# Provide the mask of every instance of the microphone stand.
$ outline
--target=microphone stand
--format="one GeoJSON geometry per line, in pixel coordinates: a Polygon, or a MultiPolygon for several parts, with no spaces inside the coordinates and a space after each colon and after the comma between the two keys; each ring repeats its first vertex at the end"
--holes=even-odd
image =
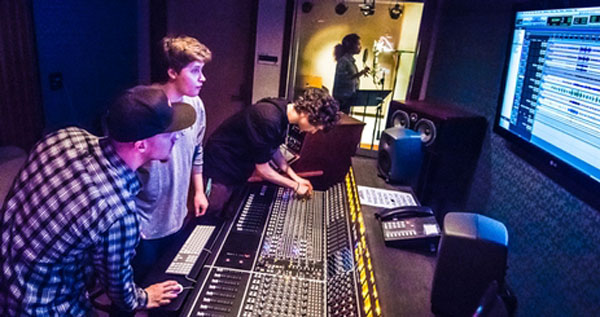
{"type": "MultiPolygon", "coordinates": [[[[380,138],[380,127],[381,121],[380,119],[384,98],[382,98],[376,108],[374,127],[372,135],[372,138],[370,150],[373,150],[374,144],[375,139],[379,140],[380,138]]],[[[386,72],[382,72],[382,76],[379,82],[381,91],[384,91],[385,73],[386,72]]]]}
{"type": "Polygon", "coordinates": [[[398,75],[399,71],[401,55],[404,53],[415,53],[414,51],[402,50],[397,50],[393,52],[393,53],[395,57],[395,68],[394,72],[391,96],[391,100],[394,100],[394,96],[396,88],[398,75]]]}
{"type": "MultiPolygon", "coordinates": [[[[362,60],[363,68],[364,69],[367,67],[366,64],[368,57],[368,50],[366,47],[363,52],[362,60]]],[[[366,111],[366,106],[365,104],[363,111],[363,117],[362,121],[364,122],[365,121],[366,111]]],[[[350,108],[350,114],[352,114],[354,113],[351,106],[350,108]]],[[[368,76],[368,73],[367,74],[368,76]]]]}

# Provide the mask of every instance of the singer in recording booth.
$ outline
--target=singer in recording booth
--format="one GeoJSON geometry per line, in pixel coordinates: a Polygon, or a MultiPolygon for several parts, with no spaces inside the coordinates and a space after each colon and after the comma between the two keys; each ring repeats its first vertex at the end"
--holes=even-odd
{"type": "Polygon", "coordinates": [[[310,196],[312,189],[311,182],[297,175],[288,164],[279,149],[280,145],[284,143],[291,124],[297,124],[301,132],[314,133],[320,130],[326,130],[331,127],[339,120],[338,109],[338,103],[325,89],[317,88],[309,88],[293,102],[279,98],[265,98],[237,113],[222,123],[207,141],[205,149],[204,166],[204,173],[207,178],[212,178],[212,189],[209,198],[209,213],[222,212],[225,204],[237,188],[244,184],[255,171],[260,178],[278,185],[293,189],[299,196],[310,196]],[[281,174],[274,170],[269,164],[271,160],[280,168],[281,174]]]}
{"type": "Polygon", "coordinates": [[[340,104],[340,110],[347,114],[350,112],[351,100],[359,86],[359,78],[364,75],[368,74],[370,70],[368,66],[360,71],[358,71],[353,55],[360,53],[362,48],[360,38],[357,34],[353,33],[347,35],[343,38],[341,43],[336,45],[334,49],[334,56],[337,62],[335,75],[332,95],[340,104]]]}

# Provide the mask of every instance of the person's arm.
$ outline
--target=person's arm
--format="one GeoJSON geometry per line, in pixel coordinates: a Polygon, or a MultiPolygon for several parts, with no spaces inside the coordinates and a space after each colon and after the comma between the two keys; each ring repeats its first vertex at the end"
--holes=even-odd
{"type": "Polygon", "coordinates": [[[205,193],[203,179],[203,139],[205,134],[206,122],[204,107],[200,99],[200,104],[198,108],[200,113],[198,118],[200,126],[199,132],[196,139],[196,143],[192,173],[192,182],[194,190],[194,206],[195,216],[198,217],[205,214],[209,204],[208,200],[205,193]]]}
{"type": "Polygon", "coordinates": [[[177,297],[176,290],[177,281],[171,281],[155,284],[145,289],[136,286],[133,280],[133,272],[130,262],[135,253],[135,248],[139,233],[135,217],[131,215],[120,218],[111,225],[106,232],[101,234],[94,253],[94,265],[98,275],[98,280],[103,286],[112,302],[121,309],[131,311],[142,308],[151,308],[161,306],[169,303],[171,299],[177,297]]]}
{"type": "Polygon", "coordinates": [[[209,203],[206,196],[204,188],[203,180],[202,167],[198,167],[194,166],[192,174],[192,181],[194,188],[194,206],[196,218],[197,217],[204,215],[208,207],[209,203]]]}
{"type": "Polygon", "coordinates": [[[252,155],[247,159],[255,164],[255,172],[263,179],[278,185],[293,189],[297,194],[304,195],[309,191],[309,187],[305,184],[296,181],[280,174],[271,167],[269,163],[279,151],[279,147],[285,134],[282,130],[282,117],[281,112],[273,105],[269,103],[258,103],[247,112],[247,130],[246,132],[249,137],[251,151],[252,155]]]}
{"type": "Polygon", "coordinates": [[[356,70],[357,68],[354,63],[347,59],[340,59],[336,67],[336,71],[340,76],[352,79],[358,78],[369,73],[370,69],[369,67],[366,67],[362,70],[357,72],[356,70]]]}
{"type": "Polygon", "coordinates": [[[256,170],[263,179],[278,185],[290,188],[294,190],[297,194],[302,196],[308,194],[309,190],[308,186],[291,179],[280,174],[271,167],[268,162],[267,163],[257,164],[255,166],[256,170]]]}
{"type": "Polygon", "coordinates": [[[353,74],[351,77],[352,79],[362,77],[360,76],[368,75],[369,71],[370,73],[370,69],[369,67],[365,67],[364,69],[358,72],[353,74]]]}
{"type": "Polygon", "coordinates": [[[310,181],[297,175],[295,172],[287,162],[281,151],[277,150],[273,155],[273,160],[285,174],[289,176],[291,179],[308,187],[306,194],[311,195],[312,193],[313,187],[310,181]]]}

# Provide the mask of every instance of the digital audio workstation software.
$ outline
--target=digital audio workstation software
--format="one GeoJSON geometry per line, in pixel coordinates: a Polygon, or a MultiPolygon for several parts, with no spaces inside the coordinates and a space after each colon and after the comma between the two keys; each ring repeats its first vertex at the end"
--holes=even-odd
{"type": "Polygon", "coordinates": [[[499,117],[498,126],[560,159],[600,182],[600,7],[516,12],[516,16],[505,85],[499,117]]]}

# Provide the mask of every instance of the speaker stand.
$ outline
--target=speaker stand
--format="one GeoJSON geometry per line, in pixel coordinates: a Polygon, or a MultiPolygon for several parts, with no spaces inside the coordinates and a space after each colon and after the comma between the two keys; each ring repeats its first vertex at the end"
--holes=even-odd
{"type": "Polygon", "coordinates": [[[370,150],[373,150],[375,140],[377,134],[377,139],[379,139],[379,133],[381,118],[380,119],[382,108],[382,103],[380,103],[377,107],[376,109],[375,120],[373,129],[372,134],[372,140],[370,146],[370,150]]]}

